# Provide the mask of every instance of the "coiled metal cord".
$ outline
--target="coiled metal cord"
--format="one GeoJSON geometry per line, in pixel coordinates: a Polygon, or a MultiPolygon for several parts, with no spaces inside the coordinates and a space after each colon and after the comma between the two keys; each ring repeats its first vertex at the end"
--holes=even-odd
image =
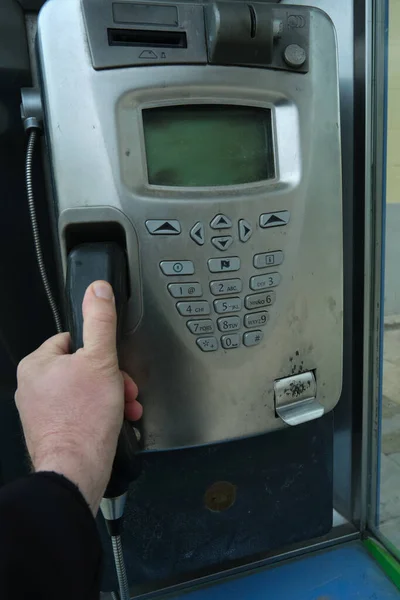
{"type": "Polygon", "coordinates": [[[52,313],[58,334],[63,331],[61,320],[57,305],[54,299],[48,278],[44,262],[39,233],[36,214],[32,177],[32,163],[35,144],[38,133],[35,129],[32,129],[29,134],[28,144],[26,153],[25,172],[26,185],[29,211],[32,229],[36,257],[42,281],[45,291],[52,313]]]}
{"type": "MultiPolygon", "coordinates": [[[[129,588],[128,583],[124,559],[121,538],[118,534],[118,536],[111,536],[112,546],[114,557],[115,564],[119,586],[120,594],[120,600],[130,600],[129,588]]],[[[116,600],[116,594],[112,593],[113,600],[116,600]]]]}

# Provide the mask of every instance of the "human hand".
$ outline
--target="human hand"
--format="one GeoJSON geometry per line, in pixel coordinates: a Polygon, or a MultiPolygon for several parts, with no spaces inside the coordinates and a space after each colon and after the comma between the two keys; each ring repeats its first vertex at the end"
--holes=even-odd
{"type": "Polygon", "coordinates": [[[83,333],[84,347],[69,355],[70,335],[65,333],[54,336],[20,362],[17,373],[18,387],[15,397],[23,428],[27,446],[35,471],[53,471],[62,474],[78,486],[95,515],[110,477],[118,439],[124,415],[129,421],[141,418],[142,408],[137,400],[138,390],[136,385],[128,375],[119,370],[116,347],[116,314],[114,298],[111,286],[102,280],[91,284],[86,291],[82,307],[84,320],[83,333]]]}

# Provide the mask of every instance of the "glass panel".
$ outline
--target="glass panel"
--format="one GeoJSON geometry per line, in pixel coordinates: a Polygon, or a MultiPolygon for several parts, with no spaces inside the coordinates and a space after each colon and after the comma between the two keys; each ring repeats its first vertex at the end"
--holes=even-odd
{"type": "MultiPolygon", "coordinates": [[[[380,451],[380,490],[377,509],[377,524],[380,532],[399,552],[400,548],[400,2],[393,0],[389,3],[388,72],[387,154],[386,175],[386,222],[384,230],[385,246],[385,284],[383,326],[383,346],[380,451]]],[[[377,119],[382,119],[382,115],[377,114],[377,119]]]]}
{"type": "Polygon", "coordinates": [[[271,119],[271,110],[251,107],[220,105],[182,105],[178,106],[147,109],[143,111],[143,123],[149,183],[156,185],[189,187],[234,185],[274,178],[274,164],[271,119]]]}

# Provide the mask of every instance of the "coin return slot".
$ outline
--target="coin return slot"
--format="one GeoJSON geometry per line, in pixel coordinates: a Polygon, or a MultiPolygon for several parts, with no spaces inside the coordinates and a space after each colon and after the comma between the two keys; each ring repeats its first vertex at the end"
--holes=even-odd
{"type": "Polygon", "coordinates": [[[167,31],[147,30],[123,29],[108,29],[108,42],[110,46],[131,46],[148,47],[179,48],[187,48],[187,41],[186,32],[167,31]]]}

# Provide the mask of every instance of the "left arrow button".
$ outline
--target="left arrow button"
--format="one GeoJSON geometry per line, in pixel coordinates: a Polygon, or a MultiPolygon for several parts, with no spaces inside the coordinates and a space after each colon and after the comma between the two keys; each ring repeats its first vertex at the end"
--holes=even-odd
{"type": "Polygon", "coordinates": [[[197,222],[192,228],[190,231],[190,235],[193,240],[199,245],[203,245],[205,241],[205,231],[204,226],[201,222],[197,222]]]}

